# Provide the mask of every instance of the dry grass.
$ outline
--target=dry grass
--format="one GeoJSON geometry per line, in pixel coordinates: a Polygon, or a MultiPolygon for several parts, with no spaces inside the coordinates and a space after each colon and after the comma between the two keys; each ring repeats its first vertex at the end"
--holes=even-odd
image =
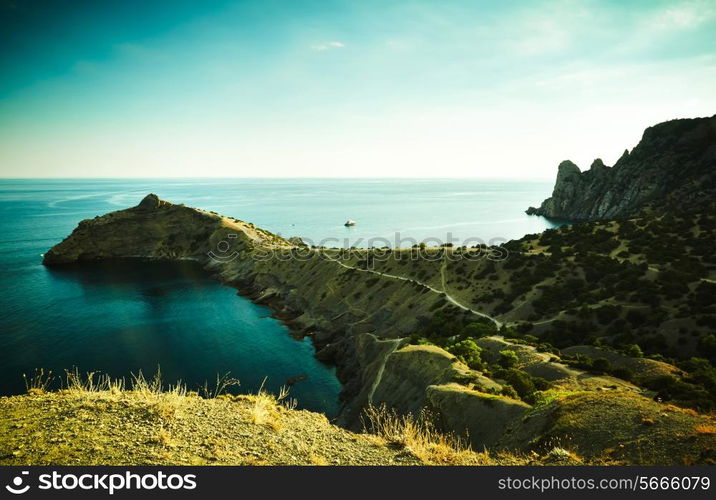
{"type": "Polygon", "coordinates": [[[206,381],[198,394],[207,399],[217,398],[225,394],[228,388],[240,385],[240,381],[236,378],[230,377],[230,372],[220,376],[217,372],[214,388],[210,388],[206,381]]]}
{"type": "Polygon", "coordinates": [[[716,434],[716,425],[706,424],[695,425],[695,430],[697,434],[706,435],[712,435],[716,434]]]}
{"type": "Polygon", "coordinates": [[[679,407],[672,404],[665,404],[664,407],[664,411],[677,412],[683,413],[695,417],[699,416],[698,412],[690,408],[679,407]]]}
{"type": "Polygon", "coordinates": [[[321,466],[325,466],[329,465],[329,461],[320,453],[317,452],[315,443],[309,443],[305,441],[299,441],[296,445],[296,449],[299,455],[305,456],[307,461],[306,462],[307,464],[321,466]]]}
{"type": "Polygon", "coordinates": [[[279,431],[281,429],[279,409],[276,398],[271,394],[260,391],[257,395],[253,396],[253,405],[251,408],[251,419],[253,424],[265,426],[275,431],[279,431]]]}
{"type": "Polygon", "coordinates": [[[141,371],[136,375],[132,374],[132,391],[136,393],[145,400],[150,410],[157,417],[164,420],[169,420],[178,416],[187,403],[187,390],[185,385],[179,382],[173,385],[164,386],[161,379],[161,371],[158,369],[154,376],[150,380],[146,379],[141,371]]]}
{"type": "Polygon", "coordinates": [[[42,394],[48,391],[55,379],[51,370],[45,373],[44,369],[35,369],[34,373],[28,377],[27,374],[22,374],[26,390],[28,394],[42,394]]]}
{"type": "Polygon", "coordinates": [[[582,462],[582,459],[575,453],[571,451],[561,447],[554,447],[545,455],[544,459],[546,463],[573,464],[577,464],[582,462]]]}
{"type": "Polygon", "coordinates": [[[309,460],[311,464],[312,465],[321,466],[325,466],[329,465],[329,463],[323,456],[311,453],[310,455],[309,453],[309,460]]]}
{"type": "Polygon", "coordinates": [[[388,410],[385,405],[378,407],[370,406],[364,412],[363,422],[366,431],[374,435],[387,444],[403,448],[427,465],[448,465],[487,464],[491,463],[489,455],[485,453],[474,453],[469,446],[456,437],[439,432],[436,428],[428,414],[424,412],[417,418],[410,415],[399,415],[393,410],[388,410]]]}
{"type": "Polygon", "coordinates": [[[281,412],[285,409],[295,409],[297,402],[293,399],[289,398],[288,388],[282,387],[277,395],[272,394],[265,391],[262,385],[256,395],[244,396],[239,396],[239,398],[251,400],[252,404],[250,411],[251,421],[256,425],[261,425],[269,428],[275,431],[280,431],[282,427],[281,422],[281,412]]]}
{"type": "Polygon", "coordinates": [[[162,426],[154,437],[153,441],[157,444],[163,447],[168,448],[172,448],[178,445],[173,438],[169,430],[168,430],[163,427],[162,426]]]}
{"type": "Polygon", "coordinates": [[[82,376],[76,367],[72,371],[65,370],[65,390],[73,395],[82,397],[93,396],[99,393],[105,392],[115,395],[119,394],[125,390],[125,383],[124,379],[112,379],[109,375],[93,372],[89,372],[82,376]]]}
{"type": "Polygon", "coordinates": [[[141,370],[136,374],[132,374],[129,388],[123,379],[112,379],[109,375],[92,372],[82,375],[75,369],[71,371],[66,371],[66,391],[73,395],[86,400],[107,399],[117,399],[125,392],[131,392],[145,402],[150,413],[158,419],[168,420],[176,417],[186,403],[187,390],[185,385],[180,382],[166,385],[162,382],[162,377],[160,368],[151,378],[146,378],[141,370]]]}
{"type": "MultiPolygon", "coordinates": [[[[78,398],[89,404],[101,400],[118,400],[124,393],[130,393],[139,398],[146,404],[150,414],[161,420],[169,420],[177,417],[187,405],[187,397],[199,397],[199,393],[187,391],[186,385],[179,381],[174,384],[165,384],[162,380],[161,370],[158,366],[156,373],[148,378],[140,371],[136,374],[132,373],[129,385],[125,382],[124,378],[114,379],[108,375],[95,372],[81,374],[77,368],[65,371],[65,378],[61,381],[62,391],[78,398]]],[[[36,370],[32,377],[24,376],[28,394],[40,394],[48,392],[50,386],[55,379],[50,371],[45,374],[44,370],[36,370]]],[[[205,399],[219,397],[231,386],[238,385],[239,381],[226,375],[221,376],[217,375],[216,384],[212,389],[206,383],[200,391],[205,399]]]]}

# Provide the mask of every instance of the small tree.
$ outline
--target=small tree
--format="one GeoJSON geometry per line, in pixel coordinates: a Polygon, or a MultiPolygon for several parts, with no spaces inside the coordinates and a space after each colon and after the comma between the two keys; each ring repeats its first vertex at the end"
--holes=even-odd
{"type": "Polygon", "coordinates": [[[507,369],[515,367],[518,363],[519,359],[517,355],[514,351],[510,350],[504,350],[500,352],[500,356],[499,363],[503,368],[507,369]]]}
{"type": "Polygon", "coordinates": [[[477,338],[495,334],[496,331],[494,325],[476,322],[474,322],[465,326],[464,330],[464,334],[468,335],[468,336],[477,338]]]}
{"type": "Polygon", "coordinates": [[[629,356],[636,358],[642,358],[643,356],[643,352],[639,346],[639,345],[635,344],[631,344],[625,347],[625,353],[629,356]]]}
{"type": "Polygon", "coordinates": [[[497,377],[503,379],[516,391],[520,398],[530,403],[530,401],[536,389],[535,385],[531,376],[524,371],[512,368],[512,369],[501,370],[496,373],[497,377]]]}
{"type": "Polygon", "coordinates": [[[512,386],[508,384],[504,384],[502,388],[501,393],[503,395],[509,397],[513,399],[519,399],[519,395],[518,394],[512,386]]]}
{"type": "Polygon", "coordinates": [[[482,349],[476,345],[474,341],[470,339],[467,339],[447,347],[446,350],[455,356],[469,367],[476,370],[482,370],[485,365],[480,355],[482,349]]]}

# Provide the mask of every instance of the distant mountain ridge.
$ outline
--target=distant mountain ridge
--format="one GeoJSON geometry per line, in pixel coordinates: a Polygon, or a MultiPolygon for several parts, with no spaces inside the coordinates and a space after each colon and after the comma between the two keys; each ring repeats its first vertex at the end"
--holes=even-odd
{"type": "Polygon", "coordinates": [[[677,212],[692,211],[708,205],[716,196],[716,115],[707,118],[677,119],[661,123],[646,129],[639,144],[630,152],[626,150],[613,167],[605,166],[601,159],[595,159],[589,170],[583,172],[569,160],[560,163],[554,189],[551,197],[543,201],[539,208],[529,207],[527,214],[574,221],[611,219],[634,216],[644,208],[649,207],[677,212]]]}

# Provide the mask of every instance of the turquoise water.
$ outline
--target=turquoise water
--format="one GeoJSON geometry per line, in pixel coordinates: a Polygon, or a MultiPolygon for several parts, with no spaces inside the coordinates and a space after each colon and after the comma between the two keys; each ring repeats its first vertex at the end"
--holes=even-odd
{"type": "Polygon", "coordinates": [[[150,191],[167,200],[208,209],[249,221],[286,237],[298,235],[315,244],[358,246],[408,245],[413,241],[479,238],[484,241],[516,238],[551,226],[543,219],[524,215],[525,207],[537,204],[551,192],[552,182],[461,180],[320,180],[310,179],[144,180],[0,180],[0,395],[24,391],[21,374],[40,367],[58,372],[76,366],[81,371],[99,371],[125,377],[140,370],[152,374],[160,365],[165,381],[184,380],[191,388],[215,379],[217,373],[229,372],[242,381],[238,392],[255,392],[266,378],[266,387],[275,391],[291,377],[308,375],[290,389],[301,407],[336,415],[340,388],[332,369],[315,360],[310,342],[293,340],[285,326],[269,316],[271,311],[236,295],[236,291],[215,282],[190,264],[94,265],[55,270],[41,266],[41,254],[68,235],[80,220],[134,205],[150,191]],[[350,229],[342,226],[347,218],[359,223],[350,229]]]}

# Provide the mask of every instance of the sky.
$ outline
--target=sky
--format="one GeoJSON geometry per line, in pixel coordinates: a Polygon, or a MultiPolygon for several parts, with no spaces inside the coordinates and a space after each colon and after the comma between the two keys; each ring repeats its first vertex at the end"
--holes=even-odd
{"type": "Polygon", "coordinates": [[[558,0],[533,1],[431,0],[214,0],[96,1],[0,0],[0,177],[477,177],[554,179],[558,163],[569,158],[585,170],[597,156],[610,166],[627,149],[635,147],[646,127],[673,118],[710,116],[716,113],[716,1],[558,0]]]}

